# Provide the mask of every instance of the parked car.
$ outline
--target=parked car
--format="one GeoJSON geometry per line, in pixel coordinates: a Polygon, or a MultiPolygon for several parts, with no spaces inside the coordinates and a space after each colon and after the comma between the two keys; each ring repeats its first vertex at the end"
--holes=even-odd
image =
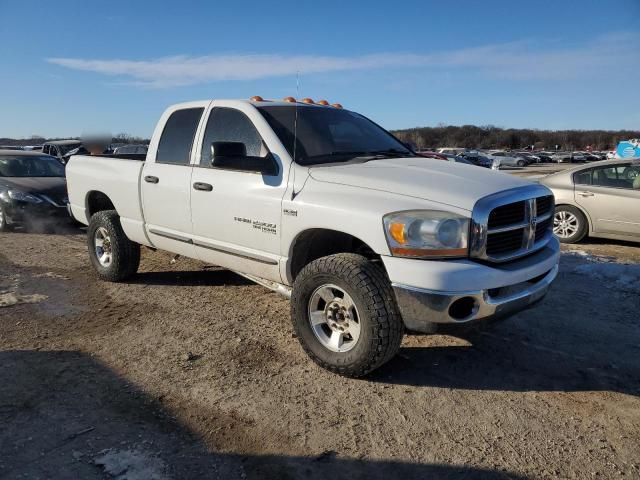
{"type": "Polygon", "coordinates": [[[475,165],[480,166],[486,168],[491,168],[493,164],[494,160],[491,159],[484,155],[476,153],[474,154],[465,153],[457,155],[458,158],[462,158],[471,163],[475,165]]]}
{"type": "Polygon", "coordinates": [[[67,222],[71,220],[67,210],[68,202],[64,167],[55,157],[44,155],[40,152],[24,151],[0,150],[0,231],[4,231],[15,225],[50,224],[62,221],[67,222]]]}
{"type": "Polygon", "coordinates": [[[491,159],[492,161],[495,160],[498,162],[498,167],[506,166],[513,167],[524,167],[528,164],[525,158],[513,156],[502,151],[494,151],[486,154],[487,158],[491,159]]]}
{"type": "Polygon", "coordinates": [[[143,154],[146,154],[148,150],[148,145],[140,145],[130,144],[128,145],[124,145],[116,148],[113,153],[115,155],[143,154]]]}
{"type": "Polygon", "coordinates": [[[82,146],[82,142],[77,140],[58,140],[56,141],[47,142],[43,144],[42,153],[46,155],[50,155],[55,157],[59,159],[59,161],[65,163],[65,157],[67,153],[71,150],[78,148],[82,146]]]}
{"type": "Polygon", "coordinates": [[[335,106],[254,99],[248,100],[219,100],[184,103],[167,108],[156,126],[145,161],[95,156],[73,156],[67,167],[71,213],[86,226],[90,261],[100,280],[121,281],[136,273],[140,260],[140,245],[166,250],[227,268],[291,298],[293,330],[306,353],[321,366],[341,375],[362,376],[388,361],[398,351],[404,330],[430,332],[439,323],[461,324],[520,311],[543,297],[558,271],[559,244],[552,233],[553,196],[548,188],[517,177],[469,167],[452,162],[431,161],[418,157],[388,132],[357,113],[335,106]]]}
{"type": "Polygon", "coordinates": [[[633,160],[609,160],[592,163],[588,165],[562,171],[545,177],[541,182],[552,190],[556,199],[554,222],[554,232],[563,243],[575,243],[587,236],[626,240],[640,242],[640,159],[633,160]]]}

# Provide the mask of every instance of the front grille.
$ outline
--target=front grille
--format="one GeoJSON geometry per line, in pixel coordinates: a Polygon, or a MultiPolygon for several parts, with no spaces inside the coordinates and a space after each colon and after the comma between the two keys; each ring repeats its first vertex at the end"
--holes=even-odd
{"type": "Polygon", "coordinates": [[[543,197],[538,197],[536,200],[536,213],[538,217],[542,216],[550,212],[552,208],[554,203],[553,196],[547,196],[543,197]]]}
{"type": "Polygon", "coordinates": [[[535,236],[535,240],[536,242],[542,239],[545,235],[550,229],[553,219],[552,217],[547,218],[547,219],[537,223],[536,228],[535,236]]]}
{"type": "Polygon", "coordinates": [[[480,199],[474,208],[473,218],[472,241],[470,251],[472,257],[495,262],[503,262],[530,254],[544,246],[551,236],[550,232],[553,221],[554,196],[549,194],[549,190],[542,186],[530,186],[530,187],[514,189],[508,193],[502,192],[480,199]]]}
{"type": "Polygon", "coordinates": [[[486,250],[487,254],[492,255],[504,254],[505,253],[520,249],[523,243],[524,228],[519,229],[490,234],[488,238],[486,250]]]}
{"type": "Polygon", "coordinates": [[[512,203],[498,207],[491,211],[489,216],[488,227],[490,229],[498,228],[509,225],[523,222],[525,217],[525,202],[523,201],[512,203]]]}

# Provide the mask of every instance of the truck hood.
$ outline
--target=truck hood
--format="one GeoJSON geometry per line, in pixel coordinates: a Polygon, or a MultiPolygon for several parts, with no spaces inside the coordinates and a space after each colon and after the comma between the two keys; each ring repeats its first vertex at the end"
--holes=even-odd
{"type": "Polygon", "coordinates": [[[309,171],[311,177],[318,181],[376,190],[417,198],[448,205],[471,211],[477,200],[491,194],[516,187],[529,185],[532,183],[511,175],[490,170],[485,168],[440,160],[419,157],[376,160],[354,164],[319,166],[311,167],[309,171]]]}

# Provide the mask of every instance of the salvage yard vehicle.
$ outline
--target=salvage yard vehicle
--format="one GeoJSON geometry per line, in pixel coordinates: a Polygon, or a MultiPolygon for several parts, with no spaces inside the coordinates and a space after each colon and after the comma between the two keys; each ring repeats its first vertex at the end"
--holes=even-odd
{"type": "Polygon", "coordinates": [[[545,177],[540,182],[552,190],[556,199],[553,233],[564,243],[575,243],[587,236],[640,242],[640,159],[606,160],[563,171],[545,177]]]}
{"type": "Polygon", "coordinates": [[[67,193],[64,166],[54,157],[46,155],[36,151],[24,151],[0,150],[0,231],[4,231],[16,225],[32,225],[36,224],[49,225],[61,222],[67,222],[71,220],[67,211],[67,193]]]}
{"type": "Polygon", "coordinates": [[[307,354],[322,367],[342,375],[360,377],[390,360],[398,351],[404,331],[433,332],[438,324],[460,324],[512,314],[542,299],[558,272],[559,243],[552,233],[553,195],[545,186],[472,166],[417,156],[391,134],[362,115],[324,101],[314,103],[311,99],[272,101],[254,97],[249,100],[219,100],[184,103],[167,108],[155,128],[145,161],[96,156],[72,157],[67,169],[72,217],[89,226],[87,238],[90,261],[100,279],[119,282],[136,273],[140,260],[140,244],[190,257],[231,270],[291,298],[291,317],[295,334],[307,354]]]}
{"type": "Polygon", "coordinates": [[[42,153],[53,156],[59,159],[59,161],[64,163],[66,162],[65,158],[67,155],[67,153],[74,149],[78,148],[82,146],[82,142],[78,140],[58,140],[44,143],[43,146],[42,153]]]}

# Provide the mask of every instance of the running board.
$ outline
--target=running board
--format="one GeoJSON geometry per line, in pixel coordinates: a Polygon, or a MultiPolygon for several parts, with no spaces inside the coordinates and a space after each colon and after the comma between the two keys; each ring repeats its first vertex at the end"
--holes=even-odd
{"type": "Polygon", "coordinates": [[[267,288],[276,292],[280,294],[289,299],[291,298],[291,294],[292,290],[289,286],[251,275],[235,271],[233,272],[249,280],[267,288]]]}

